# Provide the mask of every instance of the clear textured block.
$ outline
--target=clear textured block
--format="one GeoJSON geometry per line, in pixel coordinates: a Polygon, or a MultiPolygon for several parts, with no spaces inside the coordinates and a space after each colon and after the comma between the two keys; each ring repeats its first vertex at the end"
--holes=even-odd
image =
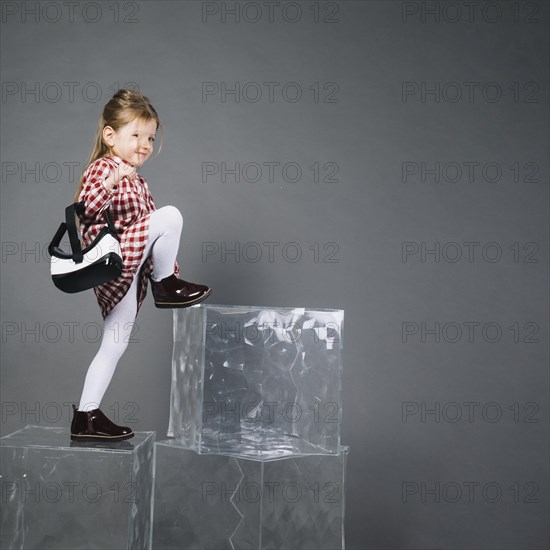
{"type": "Polygon", "coordinates": [[[1,517],[1,547],[8,549],[65,549],[77,550],[108,549],[151,549],[152,529],[154,471],[154,444],[155,432],[136,432],[132,440],[104,443],[71,441],[69,428],[28,426],[0,439],[0,459],[2,504],[1,517]]]}
{"type": "Polygon", "coordinates": [[[155,443],[157,469],[155,483],[153,546],[155,550],[183,549],[192,550],[342,550],[344,546],[345,471],[349,447],[343,445],[337,454],[311,454],[266,460],[217,454],[200,454],[183,446],[174,439],[155,443]]]}
{"type": "Polygon", "coordinates": [[[343,311],[333,309],[277,308],[200,304],[192,307],[173,310],[173,351],[170,420],[167,435],[176,439],[183,445],[203,453],[229,453],[241,456],[270,458],[307,453],[338,453],[340,444],[343,311]]]}

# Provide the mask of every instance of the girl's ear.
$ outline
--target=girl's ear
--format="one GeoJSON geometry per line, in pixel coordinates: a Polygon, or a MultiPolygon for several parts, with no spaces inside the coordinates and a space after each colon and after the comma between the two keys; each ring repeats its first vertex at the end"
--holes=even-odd
{"type": "Polygon", "coordinates": [[[114,135],[115,133],[112,127],[108,126],[105,126],[102,133],[104,142],[111,147],[115,146],[114,145],[114,135]]]}

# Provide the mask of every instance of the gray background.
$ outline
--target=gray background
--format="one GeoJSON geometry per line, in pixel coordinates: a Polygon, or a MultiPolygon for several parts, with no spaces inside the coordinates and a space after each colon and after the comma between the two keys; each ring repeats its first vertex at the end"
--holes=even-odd
{"type": "MultiPolygon", "coordinates": [[[[167,2],[102,2],[99,18],[93,2],[80,3],[73,16],[62,2],[49,2],[51,11],[28,14],[15,2],[16,14],[3,11],[2,38],[2,423],[3,436],[28,424],[70,426],[69,402],[78,403],[86,370],[97,350],[101,318],[93,292],[65,295],[51,284],[47,246],[73,196],[81,166],[87,160],[101,109],[117,88],[133,82],[150,98],[166,126],[162,153],[142,168],[158,207],[171,203],[182,210],[184,225],[178,257],[183,278],[213,287],[212,303],[345,309],[342,443],[350,446],[346,492],[346,542],[349,549],[536,549],[548,547],[548,3],[479,2],[470,19],[465,3],[337,2],[317,4],[321,20],[316,23],[310,2],[299,3],[303,13],[294,22],[284,21],[281,1],[269,22],[266,4],[253,2],[239,23],[220,12],[203,20],[201,2],[167,2]],[[297,182],[286,181],[278,170],[272,183],[265,172],[259,182],[201,178],[202,163],[296,162],[303,171],[297,182]],[[259,101],[217,95],[201,99],[202,83],[257,83],[265,93],[259,101]],[[449,165],[446,179],[415,174],[402,181],[404,162],[449,165]],[[247,255],[202,255],[203,242],[233,248],[255,242],[264,253],[257,262],[250,244],[247,255]],[[402,96],[402,82],[440,86],[438,97],[402,96]],[[442,329],[438,343],[432,334],[402,337],[402,326],[421,327],[442,329]],[[401,256],[404,242],[439,250],[439,254],[401,256]],[[293,103],[279,93],[289,81],[300,84],[303,98],[293,103]],[[265,82],[279,82],[273,102],[267,98],[265,82]],[[293,263],[288,242],[301,246],[302,258],[293,263]],[[271,263],[264,242],[279,242],[271,263]],[[493,85],[480,91],[490,82],[500,86],[502,97],[492,101],[493,85]],[[321,165],[321,181],[313,181],[311,165],[321,165]],[[422,21],[422,7],[434,7],[439,20],[432,14],[422,21]],[[466,81],[479,83],[470,101],[466,81]],[[440,404],[440,416],[419,414],[440,404]],[[465,163],[480,163],[470,179],[465,163]],[[464,169],[455,182],[452,162],[464,169]],[[479,243],[470,259],[466,242],[479,243]],[[466,323],[479,323],[470,339],[466,323]],[[311,88],[315,82],[321,87],[318,101],[311,88]],[[257,22],[251,21],[256,8],[263,11],[257,22]],[[338,85],[333,97],[325,84],[338,85]],[[456,88],[465,94],[454,102],[456,88]],[[78,162],[74,175],[67,166],[78,162]]],[[[133,430],[155,430],[162,440],[169,418],[172,312],[155,309],[150,293],[137,319],[137,333],[118,366],[101,408],[118,422],[133,421],[133,430]]],[[[286,6],[288,18],[295,18],[295,6],[286,6]]]]}

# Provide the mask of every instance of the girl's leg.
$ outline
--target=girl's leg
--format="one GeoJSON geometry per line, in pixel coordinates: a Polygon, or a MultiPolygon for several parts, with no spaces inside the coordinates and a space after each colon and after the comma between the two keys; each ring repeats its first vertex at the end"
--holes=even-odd
{"type": "Polygon", "coordinates": [[[137,310],[137,284],[139,279],[138,274],[147,257],[151,254],[153,259],[153,280],[160,280],[173,274],[183,222],[181,214],[178,209],[172,206],[166,206],[150,213],[148,239],[143,255],[141,263],[127,293],[105,318],[103,334],[100,348],[88,369],[78,411],[88,411],[98,408],[111,380],[119,360],[128,346],[129,339],[132,332],[137,310]]]}
{"type": "MultiPolygon", "coordinates": [[[[187,307],[200,302],[211,294],[211,289],[206,285],[191,283],[180,278],[180,269],[176,271],[175,261],[179,243],[179,234],[183,225],[181,215],[177,209],[171,206],[167,206],[160,210],[166,210],[165,216],[169,219],[163,220],[165,224],[165,231],[160,233],[153,249],[153,268],[151,276],[151,289],[156,307],[161,308],[187,307]]],[[[157,220],[153,218],[151,226],[155,227],[157,220]]]]}
{"type": "Polygon", "coordinates": [[[111,380],[118,362],[126,349],[132,331],[137,309],[137,301],[135,283],[138,277],[135,277],[128,292],[118,304],[109,312],[104,321],[104,329],[100,348],[90,365],[88,369],[78,409],[80,411],[89,411],[100,407],[101,400],[111,380]]]}
{"type": "MultiPolygon", "coordinates": [[[[168,277],[174,273],[174,266],[179,247],[181,233],[183,225],[183,219],[179,210],[175,206],[167,205],[151,213],[149,220],[149,236],[147,247],[151,244],[152,250],[153,268],[152,279],[156,282],[168,277]]],[[[147,253],[150,248],[146,248],[147,253]]]]}

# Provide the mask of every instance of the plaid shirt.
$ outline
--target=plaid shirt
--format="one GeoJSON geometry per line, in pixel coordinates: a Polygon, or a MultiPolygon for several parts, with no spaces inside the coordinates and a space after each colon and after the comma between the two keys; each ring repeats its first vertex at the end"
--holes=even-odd
{"type": "MultiPolygon", "coordinates": [[[[85,180],[77,202],[85,201],[85,211],[80,215],[81,227],[82,247],[88,246],[107,223],[104,213],[108,207],[115,228],[121,232],[118,236],[120,242],[124,265],[122,273],[118,278],[93,288],[104,320],[113,307],[127,294],[142,259],[148,237],[149,213],[157,210],[145,179],[138,175],[135,182],[126,177],[122,178],[114,192],[110,193],[103,183],[110,173],[122,160],[118,157],[101,157],[89,165],[84,175],[85,180]]],[[[152,258],[149,254],[140,271],[137,292],[137,306],[136,317],[147,293],[148,276],[153,272],[152,258]]],[[[179,266],[176,260],[174,267],[174,274],[179,277],[179,266]]]]}

